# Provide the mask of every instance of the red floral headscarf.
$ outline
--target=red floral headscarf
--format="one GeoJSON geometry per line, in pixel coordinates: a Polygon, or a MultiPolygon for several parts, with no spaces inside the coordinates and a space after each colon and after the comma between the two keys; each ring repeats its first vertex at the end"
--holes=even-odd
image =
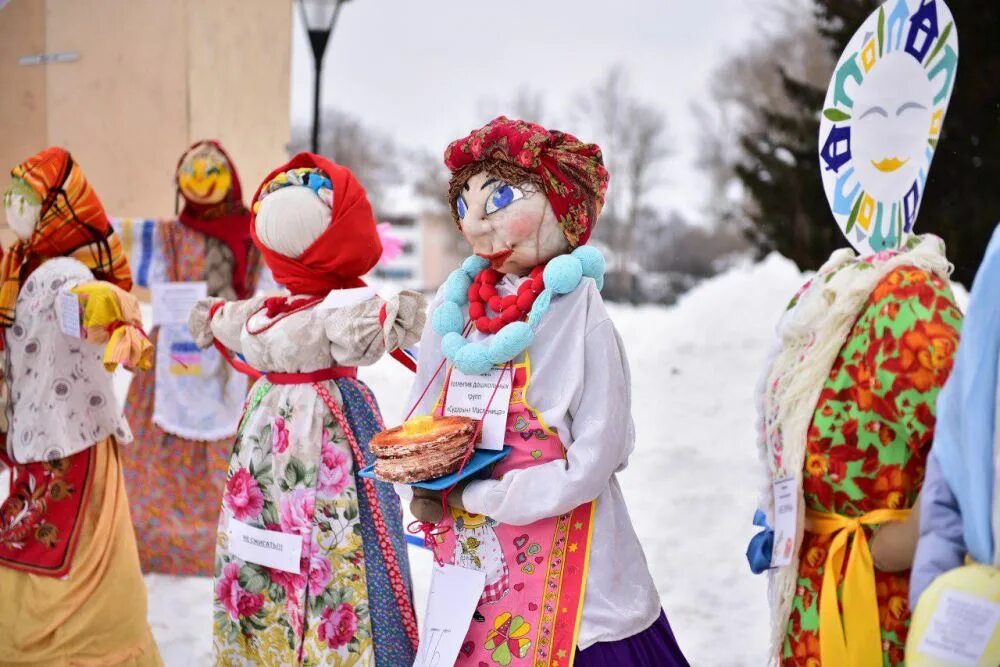
{"type": "Polygon", "coordinates": [[[7,252],[0,263],[0,327],[9,327],[15,320],[15,306],[21,285],[35,268],[48,259],[65,256],[77,259],[89,268],[98,280],[108,281],[127,291],[132,288],[132,277],[126,256],[101,203],[78,165],[64,148],[50,147],[29,158],[14,168],[11,173],[14,178],[19,179],[36,192],[41,203],[40,217],[31,238],[17,242],[7,252]]]}
{"type": "MultiPolygon", "coordinates": [[[[610,176],[603,163],[601,150],[597,145],[582,142],[574,136],[560,131],[548,130],[537,124],[500,116],[485,126],[450,144],[445,152],[444,161],[453,175],[476,163],[500,161],[530,174],[542,186],[567,239],[573,247],[585,244],[592,233],[603,205],[610,176]]],[[[458,219],[452,200],[450,204],[457,223],[458,219]]]]}
{"type": "Polygon", "coordinates": [[[250,226],[253,241],[260,250],[276,281],[294,294],[324,295],[332,290],[365,286],[361,278],[376,265],[382,253],[382,246],[377,232],[375,218],[363,186],[348,169],[317,155],[303,152],[267,175],[251,201],[258,202],[264,189],[279,175],[295,169],[308,168],[319,170],[329,178],[334,193],[330,224],[317,240],[297,258],[287,257],[268,248],[258,239],[253,220],[250,226]]]}

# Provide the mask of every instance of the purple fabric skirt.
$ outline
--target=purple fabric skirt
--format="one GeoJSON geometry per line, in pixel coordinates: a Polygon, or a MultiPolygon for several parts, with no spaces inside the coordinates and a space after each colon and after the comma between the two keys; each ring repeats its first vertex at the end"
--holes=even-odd
{"type": "Polygon", "coordinates": [[[578,650],[574,662],[575,667],[689,667],[689,663],[683,655],[676,641],[664,612],[661,610],[660,616],[649,628],[633,636],[617,641],[597,643],[584,650],[578,650]]]}

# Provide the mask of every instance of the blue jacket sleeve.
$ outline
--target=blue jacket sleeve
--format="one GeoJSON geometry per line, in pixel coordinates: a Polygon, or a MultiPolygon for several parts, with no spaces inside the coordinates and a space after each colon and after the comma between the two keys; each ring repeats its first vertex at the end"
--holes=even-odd
{"type": "Polygon", "coordinates": [[[936,577],[963,564],[967,551],[964,541],[962,517],[958,503],[947,482],[932,450],[928,460],[927,469],[922,492],[920,524],[920,536],[911,573],[910,590],[910,605],[913,610],[920,596],[936,577]]]}

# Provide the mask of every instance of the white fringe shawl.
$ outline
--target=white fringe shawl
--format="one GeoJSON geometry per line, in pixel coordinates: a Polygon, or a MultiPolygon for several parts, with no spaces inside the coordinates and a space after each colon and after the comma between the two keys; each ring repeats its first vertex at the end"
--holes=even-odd
{"type": "Polygon", "coordinates": [[[778,665],[796,590],[799,551],[803,540],[805,509],[801,483],[807,436],[821,391],[837,357],[871,293],[888,274],[901,267],[911,266],[934,274],[947,281],[953,268],[944,255],[944,241],[932,235],[924,235],[907,251],[868,261],[859,260],[849,248],[835,251],[799,298],[797,304],[784,314],[777,328],[778,340],[757,390],[758,426],[758,449],[766,471],[760,506],[773,526],[774,515],[773,480],[794,475],[797,481],[799,501],[797,534],[793,560],[789,565],[770,571],[769,598],[772,616],[769,664],[778,665]],[[766,436],[780,432],[780,466],[766,436]],[[767,410],[777,407],[775,424],[766,425],[767,410]]]}

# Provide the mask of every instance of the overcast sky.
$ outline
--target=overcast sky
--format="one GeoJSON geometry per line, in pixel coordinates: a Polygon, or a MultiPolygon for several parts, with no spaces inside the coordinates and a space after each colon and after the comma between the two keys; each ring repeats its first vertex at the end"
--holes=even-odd
{"type": "MultiPolygon", "coordinates": [[[[344,6],[324,63],[323,102],[358,116],[374,129],[392,136],[401,145],[441,154],[447,143],[489,120],[482,116],[482,99],[508,100],[523,86],[545,90],[547,107],[556,118],[565,118],[576,93],[593,85],[615,62],[625,65],[638,96],[666,111],[676,151],[664,171],[667,181],[655,196],[658,204],[698,217],[707,195],[704,179],[692,168],[698,143],[691,105],[703,98],[711,69],[761,29],[761,0],[507,0],[496,2],[471,0],[354,0],[344,6]]],[[[292,67],[292,122],[307,125],[311,120],[313,71],[312,56],[296,11],[292,67]]],[[[563,130],[583,134],[571,126],[563,130]]]]}

